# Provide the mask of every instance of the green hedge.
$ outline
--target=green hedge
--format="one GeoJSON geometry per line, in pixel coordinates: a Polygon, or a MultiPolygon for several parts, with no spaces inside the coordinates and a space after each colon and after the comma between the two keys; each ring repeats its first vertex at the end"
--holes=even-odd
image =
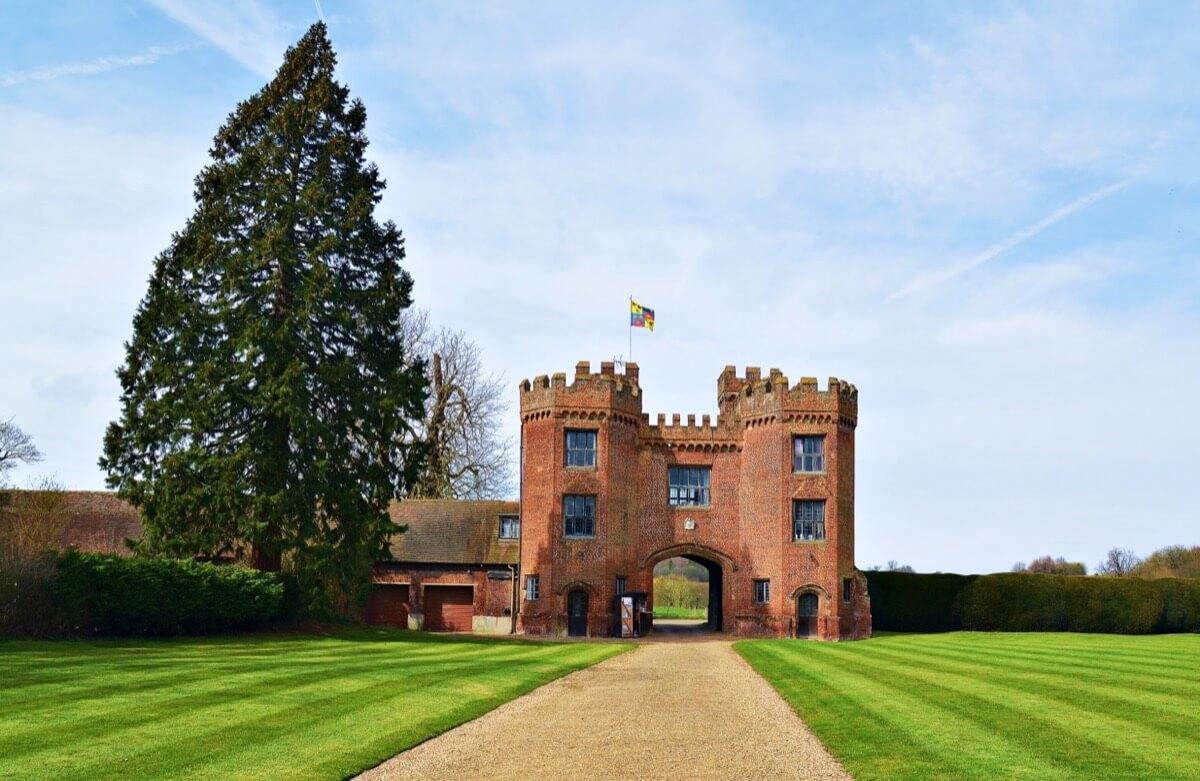
{"type": "Polygon", "coordinates": [[[51,601],[59,631],[69,634],[130,635],[196,635],[262,628],[280,619],[285,591],[279,575],[233,566],[220,566],[187,560],[124,558],[110,554],[89,554],[71,550],[57,555],[57,573],[50,584],[51,601]]]}
{"type": "Polygon", "coordinates": [[[883,631],[935,632],[962,629],[986,631],[1060,631],[1129,634],[1200,631],[1200,580],[1090,577],[1013,573],[973,576],[884,572],[868,572],[874,628],[883,631]]]}
{"type": "Polygon", "coordinates": [[[963,589],[977,576],[952,574],[921,574],[887,571],[866,571],[874,630],[886,631],[932,633],[958,630],[963,627],[954,609],[955,600],[963,589]]]}
{"type": "Polygon", "coordinates": [[[963,628],[988,631],[1062,631],[1131,634],[1145,634],[1158,631],[1164,603],[1161,589],[1150,580],[1009,573],[976,578],[959,596],[958,609],[963,628]]]}
{"type": "Polygon", "coordinates": [[[1163,599],[1163,610],[1158,628],[1159,632],[1200,632],[1200,579],[1163,578],[1150,581],[1157,585],[1161,591],[1163,599]]]}

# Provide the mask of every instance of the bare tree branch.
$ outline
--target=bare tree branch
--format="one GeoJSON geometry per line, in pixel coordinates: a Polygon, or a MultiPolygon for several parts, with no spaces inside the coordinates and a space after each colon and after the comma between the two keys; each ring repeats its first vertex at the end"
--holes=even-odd
{"type": "Polygon", "coordinates": [[[1105,560],[1097,567],[1096,574],[1122,577],[1127,576],[1141,561],[1131,550],[1113,547],[1107,554],[1105,560]]]}
{"type": "Polygon", "coordinates": [[[510,495],[514,483],[513,442],[502,434],[503,417],[509,408],[503,375],[486,375],[478,346],[461,331],[433,327],[425,310],[408,309],[401,325],[401,334],[410,355],[423,358],[430,370],[430,390],[423,421],[415,435],[428,447],[425,468],[410,494],[414,497],[475,499],[498,498],[510,495]]]}
{"type": "Polygon", "coordinates": [[[17,467],[18,463],[31,464],[43,460],[43,455],[34,444],[32,438],[14,423],[12,418],[6,421],[0,421],[0,486],[5,485],[8,473],[17,467]]]}

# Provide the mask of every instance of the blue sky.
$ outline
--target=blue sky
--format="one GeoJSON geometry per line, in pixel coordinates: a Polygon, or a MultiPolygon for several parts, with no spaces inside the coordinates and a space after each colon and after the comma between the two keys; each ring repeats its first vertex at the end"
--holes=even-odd
{"type": "Polygon", "coordinates": [[[47,460],[15,474],[17,484],[46,473],[79,490],[104,487],[97,463],[104,427],[118,412],[117,367],[155,255],[192,212],[191,188],[215,132],[235,105],[269,80],[284,51],[322,13],[339,56],[339,78],[367,105],[370,154],[390,184],[378,213],[404,229],[418,306],[479,342],[490,371],[518,380],[628,353],[627,297],[656,309],[656,332],[633,334],[648,412],[716,414],[715,380],[724,365],[778,367],[791,378],[841,376],[860,387],[857,499],[859,566],[897,560],[927,571],[994,571],[1049,553],[1095,565],[1112,545],[1145,554],[1166,544],[1200,542],[1200,406],[1200,93],[1200,6],[1193,4],[876,4],[861,8],[788,3],[470,4],[365,2],[19,2],[7,5],[0,45],[0,409],[36,438],[47,460]]]}

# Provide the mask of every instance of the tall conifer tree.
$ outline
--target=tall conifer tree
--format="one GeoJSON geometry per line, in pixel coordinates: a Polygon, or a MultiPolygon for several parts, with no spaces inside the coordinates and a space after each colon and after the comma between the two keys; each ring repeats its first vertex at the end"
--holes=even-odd
{"type": "Polygon", "coordinates": [[[196,211],[156,261],[148,291],[137,312],[124,366],[117,372],[123,388],[121,418],[109,426],[100,463],[117,493],[141,509],[146,551],[178,555],[210,554],[245,545],[255,567],[277,570],[283,560],[325,581],[352,584],[377,557],[386,556],[389,501],[410,486],[421,462],[410,424],[421,417],[426,388],[423,365],[403,352],[401,313],[411,303],[412,278],[401,268],[404,240],[394,224],[373,219],[385,182],[364,158],[366,109],[334,80],[335,54],[320,22],[287,52],[275,79],[235,109],[214,139],[210,164],[196,177],[196,211]]]}

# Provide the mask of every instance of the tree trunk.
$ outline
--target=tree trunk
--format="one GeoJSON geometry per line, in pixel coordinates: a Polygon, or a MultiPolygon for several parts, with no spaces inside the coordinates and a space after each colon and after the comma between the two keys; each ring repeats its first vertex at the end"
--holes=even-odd
{"type": "Polygon", "coordinates": [[[251,566],[255,569],[267,572],[279,572],[281,569],[281,554],[277,551],[272,551],[267,549],[263,546],[253,546],[251,554],[251,566]]]}
{"type": "Polygon", "coordinates": [[[432,403],[426,435],[426,440],[429,444],[425,472],[418,486],[417,495],[426,498],[442,498],[443,488],[444,454],[441,447],[442,431],[446,423],[446,414],[447,394],[445,390],[441,355],[435,352],[432,357],[432,403]]]}

